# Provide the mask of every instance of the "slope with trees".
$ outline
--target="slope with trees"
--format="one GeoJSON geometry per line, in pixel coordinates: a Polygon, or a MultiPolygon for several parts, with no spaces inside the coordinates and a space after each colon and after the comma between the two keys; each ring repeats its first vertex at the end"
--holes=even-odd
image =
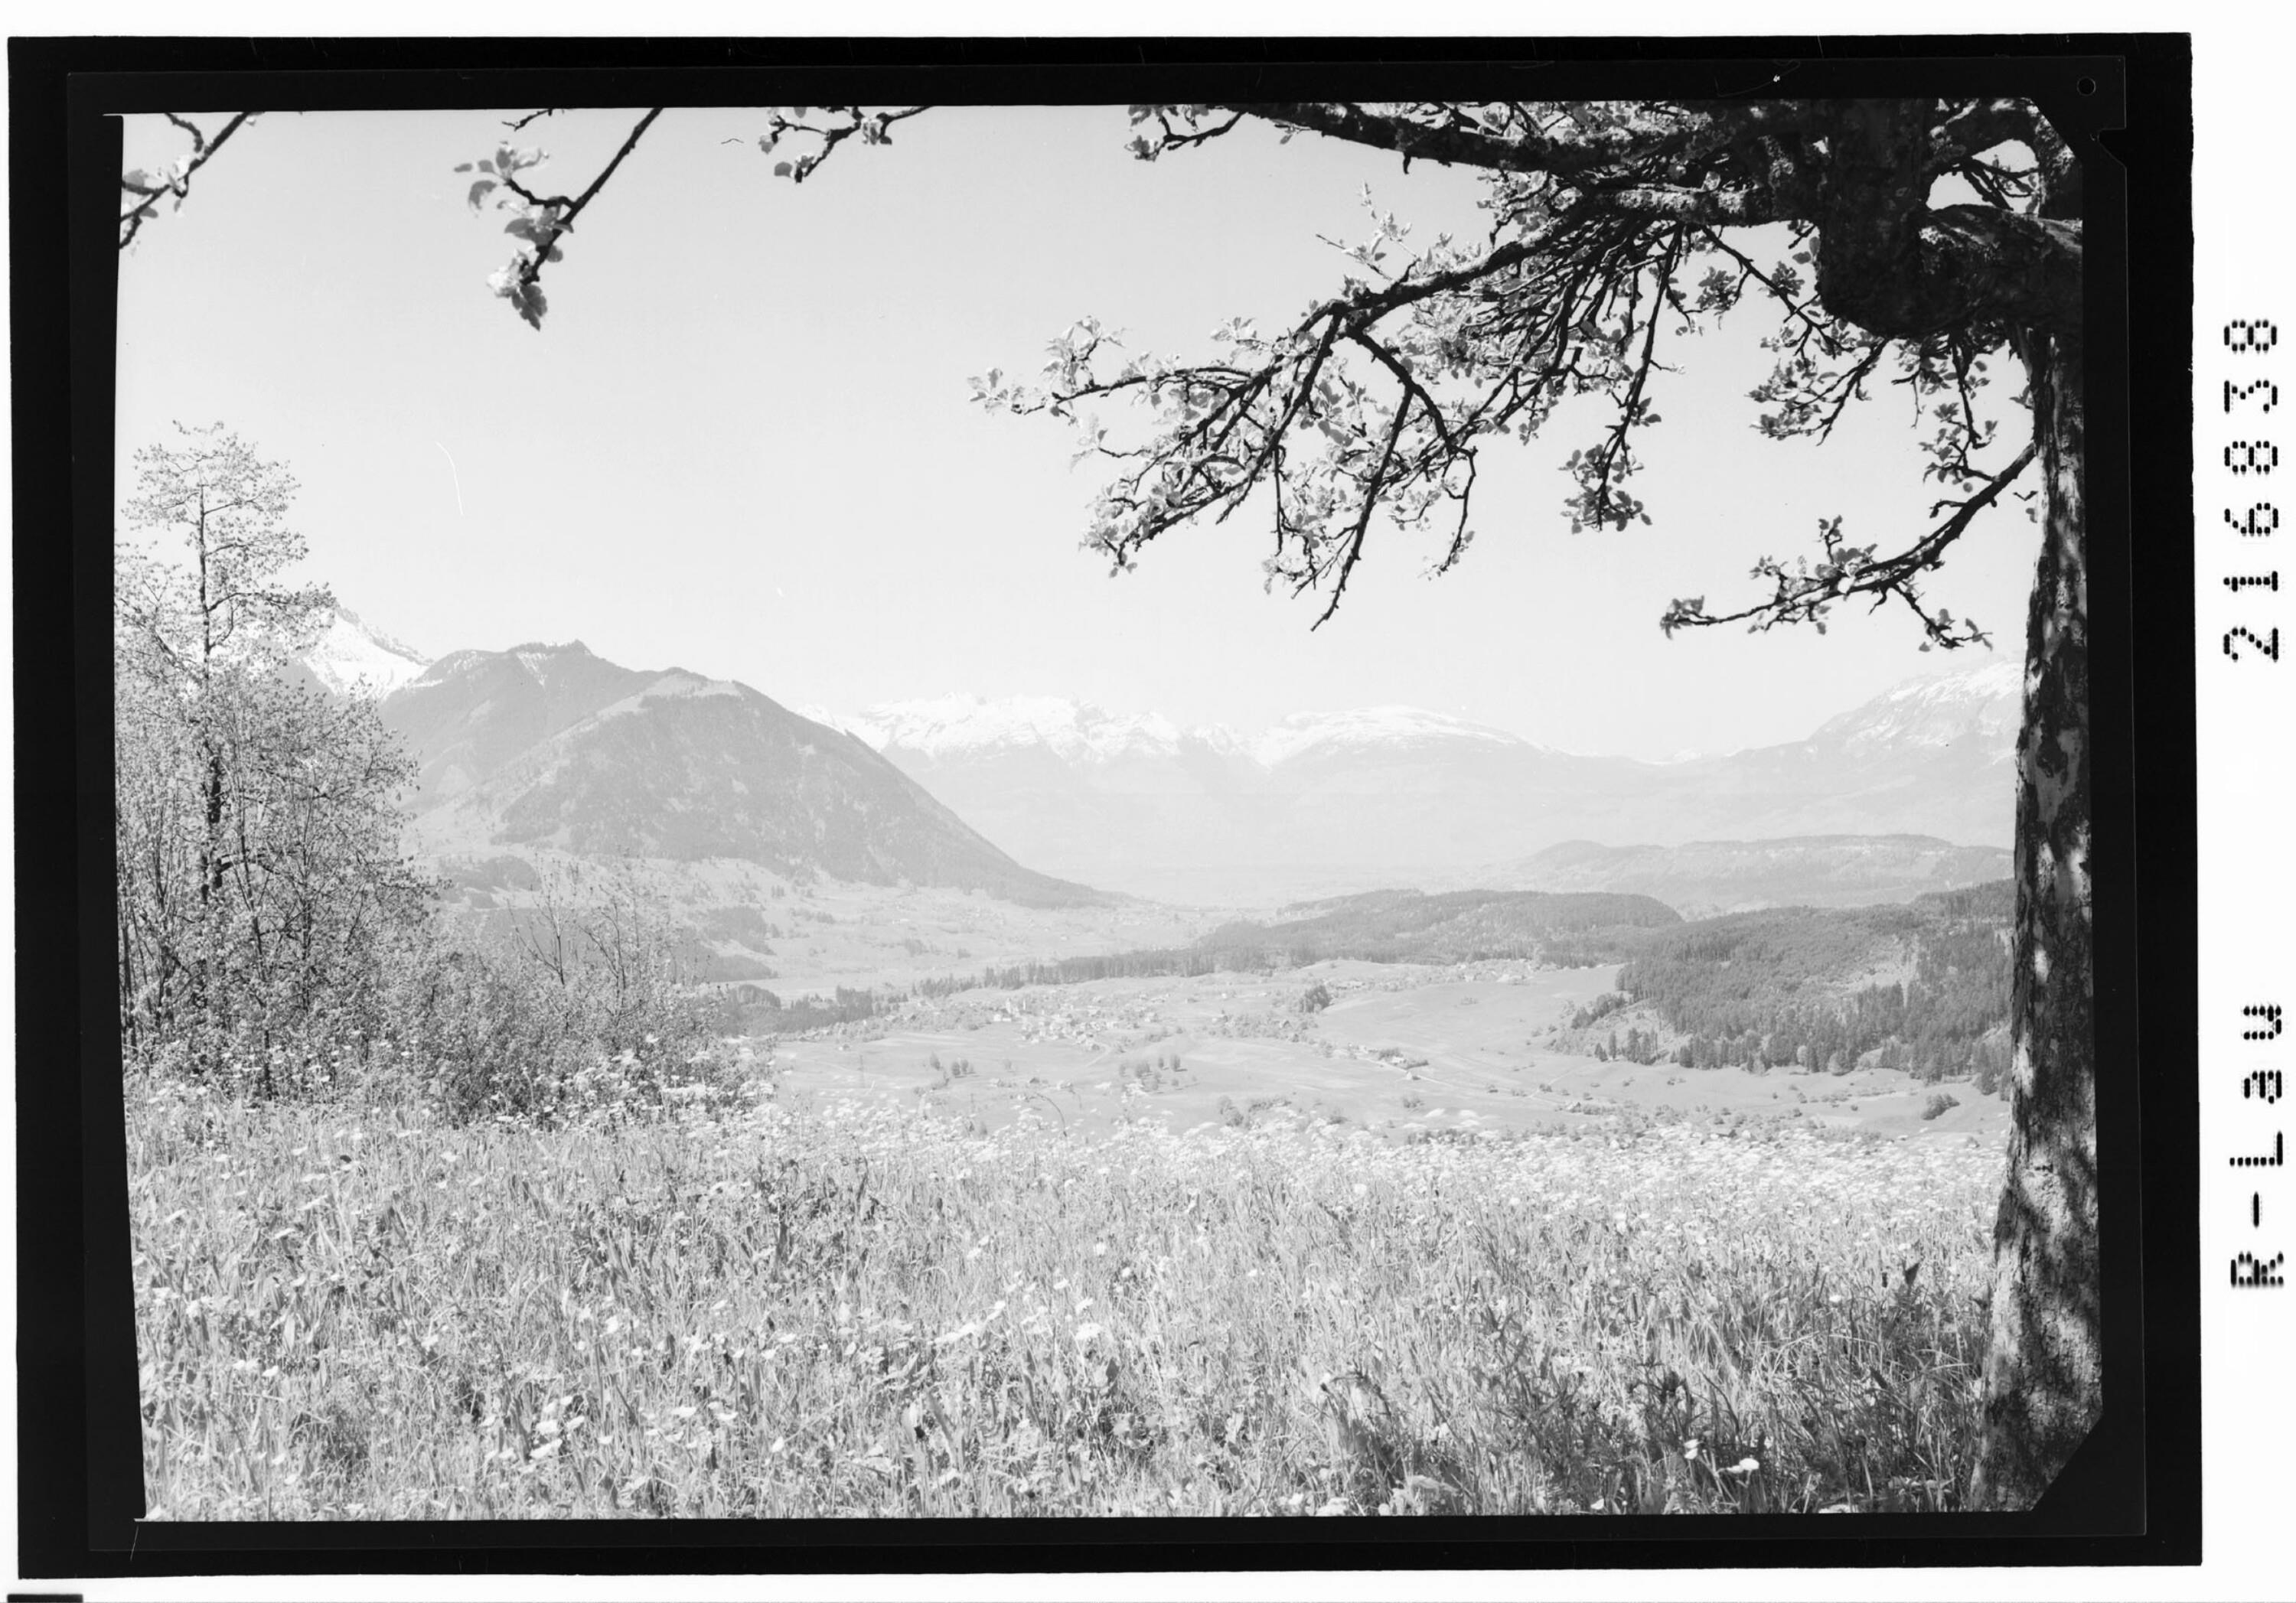
{"type": "Polygon", "coordinates": [[[1904,1068],[1926,1080],[1973,1073],[1988,1091],[2000,1070],[1997,1043],[2007,1024],[2010,986],[2007,938],[2013,905],[2009,881],[1921,897],[1907,904],[1833,910],[1786,908],[1726,915],[1652,935],[1622,968],[1620,994],[1656,1011],[1670,1028],[1685,1035],[1677,1059],[1693,1067],[1791,1066],[1846,1073],[1868,1052],[1879,1053],[1882,1067],[1904,1068]]]}
{"type": "Polygon", "coordinates": [[[137,488],[115,550],[114,637],[118,956],[122,1037],[132,1056],[174,1052],[204,1071],[234,1066],[266,1087],[382,1022],[387,953],[409,941],[426,920],[430,887],[400,853],[395,794],[414,771],[365,699],[330,698],[281,674],[293,647],[332,611],[325,587],[289,585],[283,574],[304,555],[304,542],[284,522],[295,481],[217,424],[137,453],[137,488]]]}

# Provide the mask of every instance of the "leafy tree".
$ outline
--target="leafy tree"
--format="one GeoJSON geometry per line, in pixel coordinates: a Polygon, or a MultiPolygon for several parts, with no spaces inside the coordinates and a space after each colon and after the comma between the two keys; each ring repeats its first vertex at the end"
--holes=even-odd
{"type": "Polygon", "coordinates": [[[365,701],[339,701],[290,683],[277,672],[333,604],[324,586],[288,585],[283,574],[304,557],[304,541],[284,524],[295,482],[218,425],[137,453],[137,489],[115,545],[115,716],[118,951],[123,1036],[133,1055],[179,1051],[201,1072],[250,1062],[265,1089],[275,1089],[275,1061],[375,1026],[386,949],[423,922],[428,887],[399,855],[394,791],[413,780],[412,766],[365,701]]]}
{"type": "MultiPolygon", "coordinates": [[[[1573,527],[1623,528],[1651,515],[1630,487],[1664,338],[1753,302],[1776,317],[1775,372],[1756,395],[1767,436],[1823,440],[1874,381],[1892,376],[1930,409],[1935,498],[1913,532],[1866,544],[1829,519],[1807,555],[1756,560],[1760,593],[1732,609],[1677,597],[1660,627],[1826,626],[1841,603],[1904,604],[1940,649],[1985,641],[1980,628],[1923,601],[1920,585],[1981,514],[2036,470],[2044,535],[2027,621],[2025,707],[2018,758],[2010,1165],[1997,1227],[1985,1432],[1972,1496],[1980,1506],[2029,1506],[2086,1436],[2102,1399],[2094,1091],[2080,160],[2059,131],[2022,99],[1727,102],[1304,103],[1133,106],[1132,153],[1151,161],[1210,143],[1250,121],[1480,172],[1486,184],[1487,238],[1414,245],[1401,219],[1381,214],[1339,290],[1273,331],[1231,322],[1200,360],[1129,351],[1093,318],[1062,332],[1037,381],[977,380],[985,407],[1064,422],[1109,475],[1086,541],[1121,570],[1177,526],[1264,506],[1275,536],[1267,582],[1324,594],[1319,626],[1342,600],[1376,521],[1439,529],[1446,572],[1469,552],[1472,492],[1483,446],[1538,433],[1571,401],[1592,402],[1606,420],[1570,462],[1565,512],[1573,527]],[[2028,438],[2004,442],[1978,413],[1990,364],[2006,356],[2021,371],[2028,438]],[[1098,409],[1133,406],[1142,427],[1112,436],[1098,409]]],[[[607,167],[577,195],[532,183],[540,153],[506,147],[472,165],[471,204],[506,208],[521,247],[491,284],[537,330],[546,310],[538,284],[572,224],[660,114],[645,111],[607,167]]],[[[758,143],[779,176],[801,184],[840,147],[884,143],[923,107],[771,110],[758,143]]]]}

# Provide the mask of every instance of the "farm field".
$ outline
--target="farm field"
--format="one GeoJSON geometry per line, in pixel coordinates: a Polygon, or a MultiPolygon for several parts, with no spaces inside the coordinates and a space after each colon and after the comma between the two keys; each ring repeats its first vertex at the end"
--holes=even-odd
{"type": "Polygon", "coordinates": [[[130,1180],[148,1496],[153,1518],[1916,1510],[1956,1507],[1971,1465],[2001,1104],[1978,1097],[1926,1124],[1901,1075],[1752,1075],[1601,1062],[1529,1044],[1612,977],[1610,969],[1420,971],[1324,963],[1313,971],[969,993],[828,1039],[782,1043],[742,1090],[638,1121],[449,1126],[412,1104],[236,1105],[170,1081],[129,1083],[130,1180]],[[1285,1008],[1317,982],[1333,1000],[1311,1019],[1285,1008]]]}
{"type": "Polygon", "coordinates": [[[893,1016],[777,1046],[773,1066],[792,1106],[832,1097],[909,1105],[996,1130],[1028,1109],[1080,1133],[1144,1118],[1180,1132],[1208,1124],[1251,1125],[1274,1117],[1347,1125],[1388,1138],[1582,1129],[1677,1121],[1715,1128],[1796,1121],[1811,1128],[1969,1143],[1997,1152],[2006,1135],[2006,1104],[1957,1080],[1931,1085],[1899,1071],[1869,1067],[1841,1075],[1600,1061],[1551,1039],[1573,1011],[1616,986],[1618,967],[1547,970],[1509,962],[1451,967],[1332,961],[1266,977],[1232,973],[971,992],[906,1005],[893,1016]],[[1934,1120],[1922,1116],[1931,1097],[1943,1092],[1959,1103],[1934,1120]],[[1332,1000],[1313,1014],[1300,1011],[1300,998],[1319,985],[1332,1000]]]}

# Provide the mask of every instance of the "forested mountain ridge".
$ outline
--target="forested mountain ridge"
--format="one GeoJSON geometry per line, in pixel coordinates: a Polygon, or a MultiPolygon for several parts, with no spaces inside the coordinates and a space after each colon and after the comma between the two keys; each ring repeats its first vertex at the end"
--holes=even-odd
{"type": "Polygon", "coordinates": [[[451,654],[382,703],[381,716],[417,757],[422,788],[414,800],[416,839],[438,855],[487,856],[506,846],[547,847],[592,858],[735,859],[800,877],[818,873],[857,883],[972,888],[1023,904],[1068,907],[1103,900],[1092,889],[1036,872],[1012,859],[866,744],[793,713],[750,686],[678,670],[634,671],[599,658],[578,642],[451,654]]]}
{"type": "Polygon", "coordinates": [[[1304,916],[1272,923],[1238,921],[1219,927],[1197,943],[1200,950],[1220,953],[1256,951],[1293,967],[1339,957],[1374,961],[1455,962],[1496,959],[1534,958],[1563,964],[1622,956],[1637,933],[1679,925],[1680,914],[1649,896],[1620,894],[1464,891],[1429,895],[1408,889],[1367,892],[1292,909],[1304,916]]]}
{"type": "MultiPolygon", "coordinates": [[[[1622,998],[1649,1010],[1680,1037],[1669,1054],[1693,1067],[1752,1063],[1844,1071],[1872,1051],[1883,1067],[1903,1067],[1929,1078],[1973,1072],[1985,1083],[2005,1067],[2010,985],[2008,946],[2013,908],[2013,882],[2005,881],[1925,896],[1907,904],[1848,909],[1784,908],[1728,915],[1651,934],[1622,969],[1618,986],[1622,998]]],[[[1662,1054],[1637,1038],[1624,1050],[1662,1054]]]]}
{"type": "Polygon", "coordinates": [[[2011,855],[2004,847],[1957,846],[1931,835],[1835,835],[1746,840],[1701,840],[1673,846],[1652,845],[1608,846],[1585,840],[1565,842],[1501,870],[1490,883],[1559,891],[1618,891],[1652,896],[1692,920],[1773,906],[1851,907],[1913,900],[1923,894],[1980,884],[2007,875],[2011,855]]]}

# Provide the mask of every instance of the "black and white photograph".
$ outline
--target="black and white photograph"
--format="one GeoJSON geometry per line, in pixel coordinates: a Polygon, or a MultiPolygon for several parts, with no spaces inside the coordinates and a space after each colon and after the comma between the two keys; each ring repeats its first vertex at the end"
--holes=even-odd
{"type": "Polygon", "coordinates": [[[1942,73],[1939,91],[1841,96],[1743,61],[1729,90],[1496,98],[1092,102],[1089,76],[1056,94],[828,104],[499,104],[279,110],[197,101],[120,119],[111,579],[116,1009],[144,1516],[168,1522],[2013,1514],[2034,1509],[2104,1418],[2107,1336],[2094,873],[2128,838],[2092,829],[2090,358],[2095,78],[1942,73]]]}

